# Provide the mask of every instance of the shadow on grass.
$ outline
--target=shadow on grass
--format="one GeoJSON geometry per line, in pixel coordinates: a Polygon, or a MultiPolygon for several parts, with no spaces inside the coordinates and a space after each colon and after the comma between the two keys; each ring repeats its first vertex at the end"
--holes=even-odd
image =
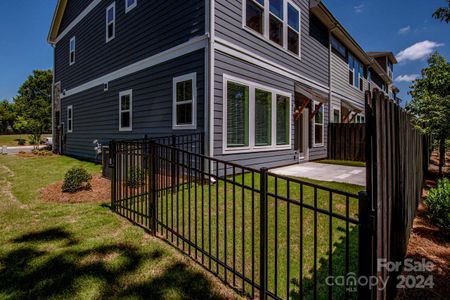
{"type": "MultiPolygon", "coordinates": [[[[339,276],[344,276],[346,273],[346,240],[344,236],[333,244],[334,250],[331,255],[331,272],[329,268],[330,258],[327,253],[327,258],[322,257],[317,263],[316,279],[317,291],[317,299],[357,299],[358,295],[354,287],[349,287],[346,294],[346,287],[337,285],[336,284],[331,287],[331,295],[329,286],[327,283],[327,277],[331,275],[335,279],[339,276]]],[[[294,288],[290,290],[291,299],[314,299],[314,277],[309,278],[304,278],[301,284],[297,277],[291,280],[291,284],[294,288]],[[300,283],[302,287],[300,292],[300,283]]],[[[348,261],[348,274],[354,273],[352,277],[356,277],[358,273],[358,229],[355,227],[350,229],[349,234],[348,261]]],[[[346,232],[342,227],[338,227],[338,230],[346,232]]],[[[313,274],[315,270],[311,269],[308,273],[313,274]]],[[[328,280],[333,282],[333,279],[328,280]]]]}
{"type": "Polygon", "coordinates": [[[15,249],[0,256],[0,298],[4,297],[13,299],[34,298],[81,298],[86,289],[97,298],[111,298],[124,297],[138,299],[147,299],[164,298],[172,296],[186,299],[210,298],[221,299],[212,289],[212,283],[201,273],[194,270],[184,263],[173,261],[156,266],[161,260],[168,259],[169,254],[161,250],[142,252],[136,247],[120,243],[87,248],[69,232],[59,227],[50,229],[20,236],[10,241],[15,249]],[[54,242],[62,242],[64,246],[54,250],[54,242]],[[142,276],[155,272],[155,276],[143,280],[142,276]],[[149,268],[143,268],[144,262],[149,268]]]}

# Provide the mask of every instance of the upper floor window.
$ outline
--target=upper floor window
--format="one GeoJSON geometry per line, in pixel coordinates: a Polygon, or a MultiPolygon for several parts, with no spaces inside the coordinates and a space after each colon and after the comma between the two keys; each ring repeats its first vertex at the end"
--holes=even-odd
{"type": "Polygon", "coordinates": [[[127,13],[137,6],[137,0],[125,0],[125,13],[127,13]]]}
{"type": "Polygon", "coordinates": [[[113,39],[115,38],[115,27],[116,13],[115,2],[113,2],[106,10],[106,42],[108,42],[113,39]]]}
{"type": "Polygon", "coordinates": [[[245,0],[243,5],[244,13],[244,18],[243,23],[245,27],[255,32],[260,34],[265,38],[269,40],[273,43],[285,49],[289,52],[296,55],[300,55],[301,14],[300,9],[288,0],[245,0]]]}
{"type": "Polygon", "coordinates": [[[348,54],[349,77],[349,84],[353,85],[356,88],[360,89],[361,91],[363,90],[363,86],[364,68],[361,62],[351,54],[348,54]]]}
{"type": "Polygon", "coordinates": [[[73,132],[73,106],[71,105],[67,107],[67,132],[69,133],[73,132]]]}
{"type": "Polygon", "coordinates": [[[131,131],[132,129],[132,90],[128,90],[128,91],[121,92],[119,95],[119,131],[131,131]]]}
{"type": "Polygon", "coordinates": [[[331,45],[333,50],[334,50],[340,55],[344,58],[346,58],[347,52],[345,46],[342,45],[336,38],[332,36],[331,39],[331,45]]]}
{"type": "Polygon", "coordinates": [[[70,39],[69,48],[69,61],[70,65],[73,65],[75,62],[75,57],[76,45],[76,41],[75,37],[73,37],[70,39]]]}
{"type": "Polygon", "coordinates": [[[196,93],[197,95],[196,86],[196,73],[192,73],[183,76],[177,77],[173,79],[173,125],[173,129],[196,129],[196,93]]]}
{"type": "Polygon", "coordinates": [[[393,65],[389,59],[388,61],[388,65],[387,72],[390,78],[393,78],[393,65]]]}

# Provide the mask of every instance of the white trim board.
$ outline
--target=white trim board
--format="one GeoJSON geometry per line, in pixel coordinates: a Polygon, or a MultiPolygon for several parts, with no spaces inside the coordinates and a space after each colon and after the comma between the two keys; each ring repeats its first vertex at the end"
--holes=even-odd
{"type": "Polygon", "coordinates": [[[92,88],[120,78],[146,69],[159,64],[198,50],[205,48],[207,44],[208,35],[204,35],[202,36],[193,38],[187,42],[174,47],[122,68],[76,87],[65,91],[65,94],[61,95],[61,99],[74,95],[92,88]]]}
{"type": "Polygon", "coordinates": [[[264,58],[241,47],[236,45],[221,38],[216,37],[215,40],[216,44],[215,48],[220,51],[238,58],[250,63],[254,64],[276,73],[284,76],[313,87],[328,94],[329,90],[329,87],[307,77],[285,67],[277,63],[264,58]]]}
{"type": "Polygon", "coordinates": [[[100,4],[102,0],[93,0],[91,4],[82,11],[82,13],[77,16],[64,30],[56,39],[55,44],[59,42],[66,35],[80,22],[99,4],[100,4]]]}

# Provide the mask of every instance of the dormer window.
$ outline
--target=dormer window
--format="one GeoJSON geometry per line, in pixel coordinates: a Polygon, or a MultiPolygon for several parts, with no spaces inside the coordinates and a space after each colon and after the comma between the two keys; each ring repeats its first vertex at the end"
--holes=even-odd
{"type": "Polygon", "coordinates": [[[301,11],[294,3],[288,0],[247,0],[243,2],[243,26],[251,32],[269,41],[274,45],[281,47],[290,53],[296,56],[300,56],[301,18],[301,11]]]}
{"type": "Polygon", "coordinates": [[[114,1],[106,10],[106,42],[108,42],[115,38],[115,24],[116,14],[115,3],[114,1]]]}
{"type": "Polygon", "coordinates": [[[125,0],[125,13],[127,13],[137,6],[137,0],[125,0]]]}
{"type": "Polygon", "coordinates": [[[72,65],[75,63],[75,57],[76,45],[76,41],[75,37],[73,37],[70,39],[69,46],[69,64],[72,65]]]}

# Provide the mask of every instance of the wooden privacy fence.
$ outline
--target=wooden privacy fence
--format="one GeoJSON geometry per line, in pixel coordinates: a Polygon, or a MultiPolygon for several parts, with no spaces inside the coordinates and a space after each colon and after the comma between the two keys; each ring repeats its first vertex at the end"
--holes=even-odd
{"type": "Polygon", "coordinates": [[[328,158],[335,160],[362,161],[365,161],[365,124],[329,123],[328,158]]]}
{"type": "Polygon", "coordinates": [[[397,276],[401,270],[390,272],[385,268],[377,269],[377,264],[382,259],[392,262],[399,262],[403,263],[406,253],[410,232],[421,195],[425,173],[429,158],[428,137],[420,134],[411,123],[411,118],[409,114],[379,91],[375,89],[373,93],[366,93],[367,183],[367,190],[371,205],[365,208],[366,212],[361,215],[362,226],[360,243],[372,247],[361,254],[360,275],[376,276],[384,281],[388,282],[386,289],[379,288],[366,291],[368,295],[361,295],[366,299],[394,299],[396,292],[397,276]]]}

